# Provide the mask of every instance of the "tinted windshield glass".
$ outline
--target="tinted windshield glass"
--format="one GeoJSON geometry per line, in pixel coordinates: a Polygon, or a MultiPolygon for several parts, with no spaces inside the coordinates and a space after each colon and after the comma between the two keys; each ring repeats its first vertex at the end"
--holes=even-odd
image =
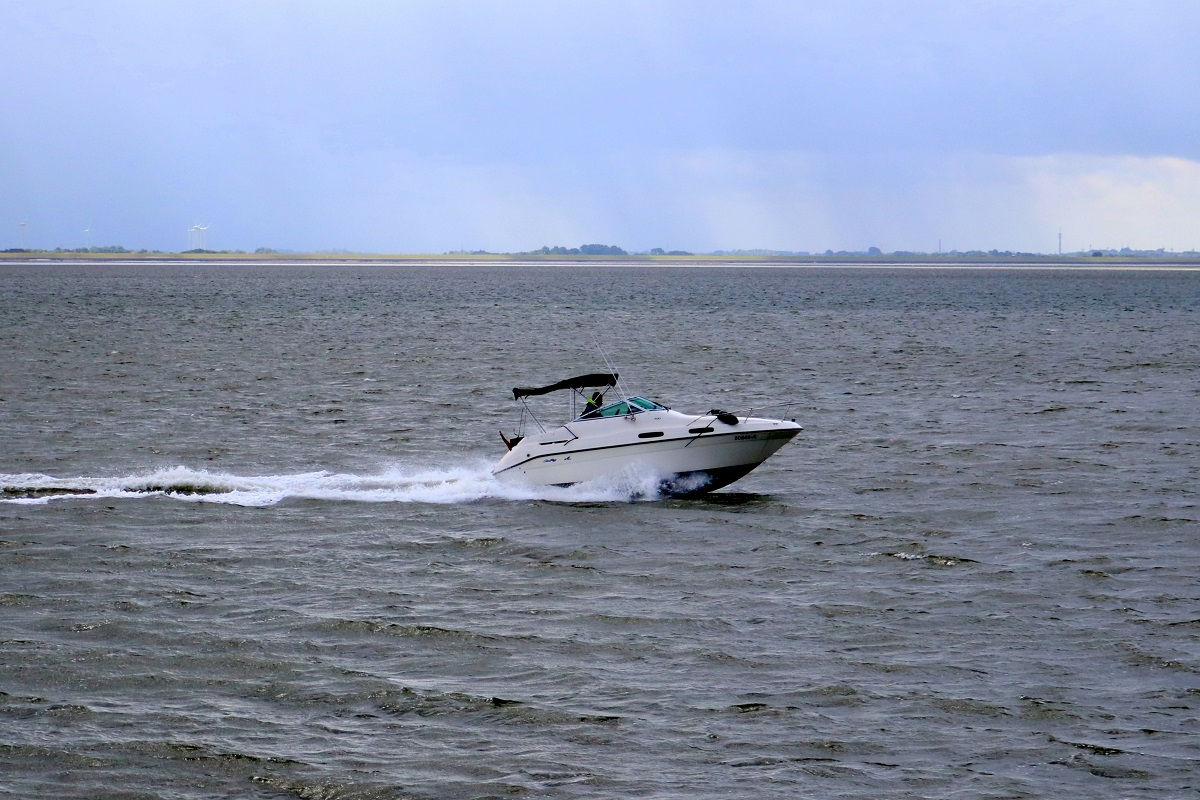
{"type": "Polygon", "coordinates": [[[631,413],[637,413],[648,410],[666,410],[665,407],[643,397],[634,397],[624,401],[620,401],[612,403],[582,416],[581,419],[592,419],[621,416],[631,413]]]}
{"type": "Polygon", "coordinates": [[[597,416],[605,417],[621,416],[630,413],[629,403],[622,401],[604,407],[597,412],[597,416]]]}

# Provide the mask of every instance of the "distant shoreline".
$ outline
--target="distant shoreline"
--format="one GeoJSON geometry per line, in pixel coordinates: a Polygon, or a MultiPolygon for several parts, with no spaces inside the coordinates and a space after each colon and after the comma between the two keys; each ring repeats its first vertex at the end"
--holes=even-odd
{"type": "Polygon", "coordinates": [[[974,269],[1153,270],[1200,270],[1200,257],[1043,256],[1027,257],[991,256],[935,256],[915,257],[873,256],[738,256],[714,255],[537,256],[494,254],[415,254],[411,255],[337,254],[247,254],[225,253],[186,254],[160,253],[68,253],[50,252],[0,253],[0,264],[33,266],[57,264],[97,265],[140,264],[184,265],[188,264],[288,266],[367,266],[371,265],[424,266],[515,266],[612,267],[748,268],[974,269]]]}

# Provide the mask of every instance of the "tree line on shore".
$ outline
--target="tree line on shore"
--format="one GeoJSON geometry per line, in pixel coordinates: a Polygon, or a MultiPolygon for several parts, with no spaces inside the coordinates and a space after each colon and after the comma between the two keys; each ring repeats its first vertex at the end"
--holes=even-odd
{"type": "MultiPolygon", "coordinates": [[[[877,246],[861,251],[835,250],[829,249],[822,252],[769,250],[770,249],[718,250],[698,255],[739,258],[790,258],[819,259],[823,257],[838,259],[856,258],[909,260],[920,259],[1006,259],[1101,258],[1105,257],[1158,259],[1167,258],[1195,259],[1200,256],[1196,250],[1177,252],[1160,248],[1153,250],[1136,250],[1128,247],[1096,249],[1058,254],[1050,254],[1003,250],[953,250],[934,253],[915,251],[884,252],[877,246]]],[[[378,256],[387,254],[359,252],[342,249],[299,251],[260,247],[252,251],[192,249],[179,252],[144,249],[129,249],[119,245],[70,248],[11,248],[0,250],[4,254],[118,254],[163,256],[170,255],[211,255],[378,256]]],[[[601,244],[583,244],[578,247],[544,246],[535,250],[519,252],[498,252],[482,250],[461,250],[445,252],[449,256],[504,256],[527,257],[554,256],[693,256],[698,254],[688,251],[657,248],[631,253],[618,246],[601,244]]]]}

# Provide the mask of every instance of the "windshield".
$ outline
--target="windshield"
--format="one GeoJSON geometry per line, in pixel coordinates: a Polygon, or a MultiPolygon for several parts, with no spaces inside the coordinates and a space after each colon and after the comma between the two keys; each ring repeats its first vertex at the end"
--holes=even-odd
{"type": "Polygon", "coordinates": [[[627,400],[618,401],[604,406],[580,417],[580,419],[593,419],[622,416],[632,413],[638,413],[651,410],[667,410],[664,406],[642,397],[632,397],[627,400]]]}

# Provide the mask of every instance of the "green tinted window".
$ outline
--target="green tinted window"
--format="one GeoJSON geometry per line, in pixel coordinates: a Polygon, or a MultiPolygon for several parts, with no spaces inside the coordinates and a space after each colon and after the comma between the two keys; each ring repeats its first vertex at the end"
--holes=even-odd
{"type": "Polygon", "coordinates": [[[602,417],[614,417],[649,410],[665,410],[665,407],[643,397],[633,397],[625,401],[621,401],[610,404],[598,410],[590,412],[581,418],[585,419],[594,419],[602,417]]]}
{"type": "Polygon", "coordinates": [[[629,413],[630,409],[629,404],[625,400],[605,407],[599,411],[599,415],[603,417],[608,417],[621,416],[629,413]]]}

